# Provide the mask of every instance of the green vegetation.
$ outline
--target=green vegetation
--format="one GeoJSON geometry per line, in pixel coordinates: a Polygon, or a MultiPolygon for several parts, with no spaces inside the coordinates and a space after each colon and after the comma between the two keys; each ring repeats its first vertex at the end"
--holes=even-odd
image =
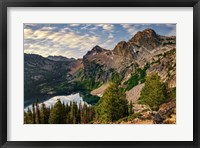
{"type": "Polygon", "coordinates": [[[96,107],[96,118],[98,122],[103,123],[108,123],[119,120],[119,119],[124,117],[128,115],[128,103],[126,99],[125,92],[122,91],[122,89],[120,89],[120,80],[119,82],[116,78],[115,80],[111,82],[109,87],[108,87],[103,95],[100,99],[96,107]]]}
{"type": "Polygon", "coordinates": [[[87,90],[83,90],[79,92],[81,93],[80,94],[83,99],[83,101],[87,102],[89,104],[94,105],[95,104],[99,101],[100,97],[91,95],[90,93],[91,92],[87,90]]]}
{"type": "Polygon", "coordinates": [[[101,83],[99,82],[95,82],[95,80],[94,79],[90,79],[88,80],[84,80],[80,82],[83,87],[83,89],[92,90],[97,88],[101,86],[101,83]]]}
{"type": "Polygon", "coordinates": [[[139,103],[149,105],[152,110],[157,110],[159,106],[163,103],[167,101],[167,92],[165,84],[160,81],[160,77],[155,73],[150,74],[152,75],[147,76],[146,80],[145,85],[142,90],[141,93],[139,100],[139,103]]]}
{"type": "Polygon", "coordinates": [[[147,63],[144,67],[143,69],[139,68],[136,69],[136,72],[131,75],[131,77],[130,79],[123,83],[126,85],[127,85],[126,90],[127,91],[131,89],[135,86],[141,83],[144,83],[145,81],[146,74],[146,70],[151,66],[147,63]]]}
{"type": "Polygon", "coordinates": [[[41,123],[42,124],[48,124],[48,119],[50,115],[50,110],[48,107],[47,109],[44,103],[42,103],[42,106],[40,111],[41,123]]]}
{"type": "Polygon", "coordinates": [[[168,98],[171,99],[176,99],[176,87],[169,89],[168,94],[168,98]]]}
{"type": "Polygon", "coordinates": [[[128,110],[129,115],[132,115],[134,113],[132,99],[129,104],[129,112],[128,110]]]}
{"type": "Polygon", "coordinates": [[[65,107],[61,102],[59,99],[52,110],[51,109],[49,120],[48,120],[50,124],[64,124],[66,119],[65,107]]]}
{"type": "Polygon", "coordinates": [[[27,124],[28,123],[33,124],[33,114],[31,110],[29,108],[27,112],[24,111],[24,123],[27,124]]]}
{"type": "Polygon", "coordinates": [[[45,104],[41,104],[43,105],[39,108],[33,104],[32,107],[32,112],[29,108],[27,112],[24,112],[24,123],[27,124],[77,124],[81,123],[85,124],[90,123],[93,121],[95,112],[94,111],[94,107],[86,105],[85,102],[83,105],[80,101],[80,104],[76,104],[75,102],[71,102],[70,104],[62,104],[60,100],[58,99],[56,103],[53,107],[49,108],[46,107],[45,104]]]}

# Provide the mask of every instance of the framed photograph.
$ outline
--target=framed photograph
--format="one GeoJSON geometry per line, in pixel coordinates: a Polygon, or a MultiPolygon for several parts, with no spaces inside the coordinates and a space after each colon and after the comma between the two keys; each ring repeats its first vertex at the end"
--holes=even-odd
{"type": "Polygon", "coordinates": [[[0,2],[1,14],[0,65],[1,88],[0,93],[0,144],[1,148],[18,147],[90,147],[194,147],[199,147],[199,117],[200,113],[199,108],[199,46],[200,4],[198,0],[166,0],[160,1],[156,0],[108,1],[99,0],[95,2],[91,0],[58,0],[30,0],[26,1],[20,0],[4,0],[0,2]]]}

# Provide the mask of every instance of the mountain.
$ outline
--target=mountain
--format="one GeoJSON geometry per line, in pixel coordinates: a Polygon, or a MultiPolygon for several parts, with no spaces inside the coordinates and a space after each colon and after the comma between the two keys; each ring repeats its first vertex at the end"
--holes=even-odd
{"type": "Polygon", "coordinates": [[[71,62],[75,60],[74,58],[69,58],[61,56],[48,56],[47,58],[50,60],[56,61],[60,61],[71,62]]]}
{"type": "Polygon", "coordinates": [[[114,73],[119,73],[124,75],[125,79],[131,76],[130,74],[135,72],[137,68],[142,68],[148,63],[152,63],[151,69],[148,71],[156,71],[164,77],[167,71],[169,65],[166,65],[166,62],[171,62],[175,65],[175,53],[171,57],[167,57],[166,54],[172,50],[175,52],[176,39],[176,37],[168,37],[157,35],[155,31],[151,29],[145,29],[144,31],[136,33],[133,38],[132,38],[127,42],[121,41],[115,46],[113,50],[106,50],[99,46],[96,46],[84,56],[83,55],[84,75],[85,79],[90,79],[95,82],[100,82],[104,83],[110,81],[114,73]],[[162,64],[156,65],[156,61],[159,60],[162,64]],[[165,52],[165,57],[163,56],[165,52]]]}
{"type": "MultiPolygon", "coordinates": [[[[138,90],[141,90],[143,85],[140,85],[144,82],[145,76],[153,72],[157,72],[163,81],[167,83],[170,88],[176,87],[176,37],[174,36],[169,37],[158,35],[153,29],[147,29],[137,32],[129,41],[121,41],[111,50],[105,49],[97,45],[85,54],[82,59],[77,59],[58,56],[49,56],[46,58],[38,55],[30,54],[24,54],[24,76],[25,100],[32,99],[38,96],[48,95],[69,94],[77,91],[86,89],[88,91],[92,91],[92,95],[102,95],[107,86],[106,84],[111,81],[114,75],[118,73],[122,78],[122,86],[127,89],[128,100],[131,100],[131,94],[135,93],[139,94],[138,90]],[[137,87],[130,83],[132,80],[134,75],[138,75],[137,82],[140,87],[137,87]]],[[[138,94],[134,98],[134,102],[137,102],[138,94]]]]}
{"type": "Polygon", "coordinates": [[[137,47],[143,47],[148,50],[152,50],[158,47],[162,44],[162,42],[159,36],[160,35],[157,35],[155,31],[151,29],[146,29],[143,31],[139,31],[139,32],[135,34],[133,38],[129,40],[129,44],[130,44],[137,47]]]}
{"type": "Polygon", "coordinates": [[[77,84],[73,81],[74,77],[73,72],[74,74],[77,68],[77,67],[81,67],[81,63],[83,63],[79,60],[67,60],[62,61],[54,60],[50,60],[49,58],[45,58],[39,55],[31,54],[24,54],[24,94],[25,100],[33,99],[46,95],[46,96],[56,94],[64,94],[72,92],[74,92],[74,86],[77,84]]]}

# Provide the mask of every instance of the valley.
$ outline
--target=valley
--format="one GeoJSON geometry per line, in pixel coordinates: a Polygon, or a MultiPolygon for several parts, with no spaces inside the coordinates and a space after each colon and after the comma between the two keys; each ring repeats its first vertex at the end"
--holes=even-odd
{"type": "MultiPolygon", "coordinates": [[[[176,36],[164,36],[158,35],[153,29],[147,29],[137,32],[129,41],[121,41],[111,50],[105,49],[97,45],[87,52],[83,57],[79,59],[63,57],[64,56],[51,56],[45,57],[34,54],[24,54],[24,108],[30,107],[36,102],[41,104],[50,101],[53,97],[59,99],[59,96],[71,96],[69,95],[79,94],[81,99],[87,104],[95,108],[90,108],[90,123],[100,123],[143,124],[162,123],[175,124],[176,106],[176,36]],[[108,107],[113,105],[102,103],[109,96],[114,97],[109,103],[115,102],[115,97],[124,97],[124,103],[128,105],[127,109],[123,115],[117,115],[111,120],[107,120],[108,117],[101,117],[105,110],[99,109],[101,106],[108,107]],[[165,100],[151,106],[151,104],[146,101],[142,100],[141,96],[145,97],[145,93],[142,92],[151,80],[153,80],[153,84],[163,87],[163,90],[158,90],[152,93],[159,93],[165,89],[165,100]],[[91,115],[93,110],[95,110],[94,117],[91,115]],[[115,94],[110,94],[109,90],[115,94]],[[113,85],[117,88],[112,88],[113,85]],[[96,113],[96,108],[99,111],[96,113]]],[[[79,107],[80,102],[75,101],[79,107]]],[[[63,104],[62,97],[60,98],[60,99],[63,104]]],[[[54,101],[53,105],[57,103],[54,101]]],[[[70,101],[73,102],[74,98],[70,101]]],[[[115,110],[114,112],[119,112],[115,110]]]]}

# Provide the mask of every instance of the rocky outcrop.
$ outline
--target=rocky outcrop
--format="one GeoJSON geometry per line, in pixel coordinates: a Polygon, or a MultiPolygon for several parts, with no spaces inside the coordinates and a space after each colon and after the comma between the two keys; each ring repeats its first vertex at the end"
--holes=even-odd
{"type": "Polygon", "coordinates": [[[154,30],[150,29],[145,29],[145,30],[141,32],[140,30],[139,32],[135,34],[133,38],[129,40],[130,43],[139,47],[143,47],[147,49],[148,50],[152,50],[160,46],[161,44],[160,38],[159,37],[154,30]]]}
{"type": "Polygon", "coordinates": [[[140,84],[134,87],[130,90],[126,92],[126,98],[129,102],[132,101],[132,103],[137,103],[138,101],[138,99],[140,96],[141,91],[144,85],[145,84],[140,84]]]}
{"type": "Polygon", "coordinates": [[[118,43],[113,50],[113,53],[116,55],[124,57],[122,58],[133,59],[134,57],[134,51],[135,50],[131,49],[131,45],[130,45],[126,42],[124,41],[122,41],[118,43]]]}
{"type": "Polygon", "coordinates": [[[134,114],[131,116],[133,117],[128,117],[130,118],[117,123],[124,124],[176,124],[176,102],[175,100],[171,100],[170,102],[162,104],[159,109],[158,111],[152,111],[148,106],[139,104],[134,104],[134,114]]]}
{"type": "Polygon", "coordinates": [[[154,115],[154,122],[158,124],[163,123],[164,120],[166,124],[167,120],[168,120],[172,117],[170,117],[171,115],[176,113],[176,100],[173,100],[167,103],[162,104],[159,108],[158,112],[154,115]]]}
{"type": "Polygon", "coordinates": [[[158,54],[152,57],[151,56],[151,60],[149,60],[151,64],[150,68],[147,71],[148,74],[155,72],[160,76],[162,81],[167,83],[169,88],[177,87],[176,86],[176,50],[175,48],[171,48],[171,50],[163,52],[162,54],[158,54]]]}
{"type": "Polygon", "coordinates": [[[108,87],[109,85],[109,83],[105,83],[107,84],[104,84],[98,88],[91,91],[91,93],[92,95],[102,97],[103,95],[103,94],[108,87]]]}
{"type": "Polygon", "coordinates": [[[111,55],[111,51],[104,49],[98,46],[95,46],[90,52],[89,50],[85,56],[83,56],[84,75],[84,78],[87,79],[91,79],[95,81],[95,82],[99,82],[99,81],[103,82],[107,82],[111,78],[111,74],[109,70],[110,70],[111,66],[108,65],[109,61],[111,61],[112,60],[108,57],[111,55]]]}
{"type": "MultiPolygon", "coordinates": [[[[130,73],[134,72],[135,68],[130,71],[130,65],[134,63],[137,63],[139,67],[143,67],[147,62],[154,62],[153,60],[157,61],[157,55],[158,55],[171,50],[175,48],[176,38],[174,37],[166,37],[158,35],[157,35],[155,31],[151,29],[145,29],[144,31],[140,31],[136,33],[134,37],[129,40],[128,42],[122,41],[117,44],[113,50],[108,50],[104,49],[99,46],[95,46],[92,50],[88,51],[86,55],[83,57],[84,73],[86,79],[91,78],[95,79],[95,81],[99,81],[108,82],[110,79],[112,75],[110,74],[112,70],[113,71],[119,73],[124,73],[126,77],[130,73]]],[[[162,73],[164,76],[166,73],[161,72],[162,67],[157,68],[155,65],[152,71],[155,69],[159,69],[157,71],[162,73]]],[[[163,71],[166,70],[165,68],[163,71]]],[[[169,82],[172,83],[174,82],[169,82]]]]}

